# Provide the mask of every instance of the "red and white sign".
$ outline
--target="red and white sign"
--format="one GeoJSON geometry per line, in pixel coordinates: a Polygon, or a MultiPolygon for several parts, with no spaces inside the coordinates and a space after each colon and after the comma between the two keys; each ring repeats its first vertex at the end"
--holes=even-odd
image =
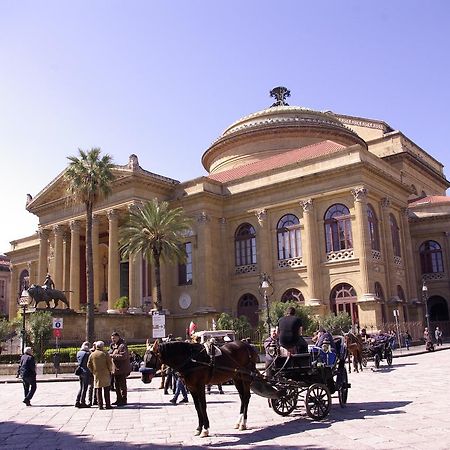
{"type": "Polygon", "coordinates": [[[56,338],[61,338],[62,334],[62,333],[61,329],[57,328],[56,328],[54,329],[53,330],[53,336],[56,338]]]}

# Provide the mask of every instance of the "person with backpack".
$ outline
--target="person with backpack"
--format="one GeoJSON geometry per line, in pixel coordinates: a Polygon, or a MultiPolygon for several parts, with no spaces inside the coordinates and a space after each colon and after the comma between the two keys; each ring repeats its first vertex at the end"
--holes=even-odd
{"type": "Polygon", "coordinates": [[[75,405],[76,408],[85,408],[90,407],[92,403],[93,389],[93,376],[87,365],[90,353],[90,347],[89,342],[83,342],[79,351],[78,351],[76,356],[78,365],[75,373],[78,374],[80,386],[77,395],[75,405]],[[89,404],[86,403],[86,396],[89,389],[89,404]]]}

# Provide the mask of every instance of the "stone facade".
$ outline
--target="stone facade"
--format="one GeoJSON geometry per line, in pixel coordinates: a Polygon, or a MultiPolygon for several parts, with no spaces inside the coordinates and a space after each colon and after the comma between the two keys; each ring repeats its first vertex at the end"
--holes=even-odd
{"type": "MultiPolygon", "coordinates": [[[[285,298],[293,293],[320,316],[332,310],[349,312],[356,324],[378,326],[393,319],[393,309],[398,309],[402,320],[423,320],[424,306],[421,298],[422,278],[428,283],[428,296],[447,317],[450,298],[450,198],[444,195],[449,186],[440,163],[402,134],[383,122],[290,106],[276,106],[245,117],[232,124],[204,153],[202,161],[209,175],[181,182],[149,172],[140,167],[136,155],[131,155],[129,164],[114,168],[115,179],[112,195],[95,205],[94,240],[95,301],[101,311],[111,309],[119,295],[129,295],[132,308],[150,308],[155,289],[152,268],[141,258],[121,262],[118,250],[118,232],[133,204],[157,197],[183,209],[193,220],[192,231],[185,239],[191,252],[190,279],[180,279],[178,266],[162,266],[163,305],[170,319],[168,331],[182,336],[191,319],[204,329],[222,312],[246,316],[255,324],[258,311],[264,306],[258,290],[261,273],[271,274],[274,290],[271,300],[285,298]],[[437,242],[442,264],[436,266],[434,254],[420,255],[427,241],[437,242]]],[[[39,230],[35,235],[14,241],[8,254],[12,263],[12,287],[8,314],[15,316],[21,274],[27,270],[30,283],[42,283],[46,272],[51,273],[58,288],[70,291],[70,306],[79,312],[86,300],[84,243],[85,219],[81,208],[67,206],[63,172],[27,203],[27,209],[39,217],[39,230]]]]}

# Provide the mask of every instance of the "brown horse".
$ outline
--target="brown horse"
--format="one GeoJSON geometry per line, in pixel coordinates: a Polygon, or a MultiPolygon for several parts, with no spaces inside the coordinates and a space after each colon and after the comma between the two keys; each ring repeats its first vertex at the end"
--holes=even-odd
{"type": "Polygon", "coordinates": [[[221,384],[232,379],[238,391],[241,400],[240,413],[235,429],[246,430],[248,406],[250,398],[250,386],[255,377],[261,377],[255,366],[258,360],[258,354],[254,347],[245,342],[239,341],[232,341],[220,347],[220,354],[211,359],[203,345],[189,342],[168,342],[154,345],[153,351],[159,358],[162,363],[171,367],[180,374],[193,398],[198,417],[198,426],[195,434],[204,437],[209,436],[209,420],[206,409],[205,386],[209,384],[221,384]]]}
{"type": "Polygon", "coordinates": [[[351,356],[353,356],[353,363],[354,369],[357,373],[359,372],[358,367],[358,363],[361,371],[363,370],[362,361],[363,349],[363,345],[362,340],[360,335],[356,335],[350,331],[349,333],[345,334],[345,342],[348,349],[348,356],[349,372],[351,372],[351,356]]]}

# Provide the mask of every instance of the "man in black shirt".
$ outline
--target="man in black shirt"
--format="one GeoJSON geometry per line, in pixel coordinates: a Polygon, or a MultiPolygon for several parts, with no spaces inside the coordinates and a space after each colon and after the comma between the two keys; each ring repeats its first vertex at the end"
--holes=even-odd
{"type": "Polygon", "coordinates": [[[302,337],[302,322],[300,317],[296,316],[296,312],[294,307],[289,307],[286,312],[285,316],[279,319],[278,324],[278,332],[280,345],[292,353],[304,353],[308,352],[308,346],[306,342],[302,337]]]}

